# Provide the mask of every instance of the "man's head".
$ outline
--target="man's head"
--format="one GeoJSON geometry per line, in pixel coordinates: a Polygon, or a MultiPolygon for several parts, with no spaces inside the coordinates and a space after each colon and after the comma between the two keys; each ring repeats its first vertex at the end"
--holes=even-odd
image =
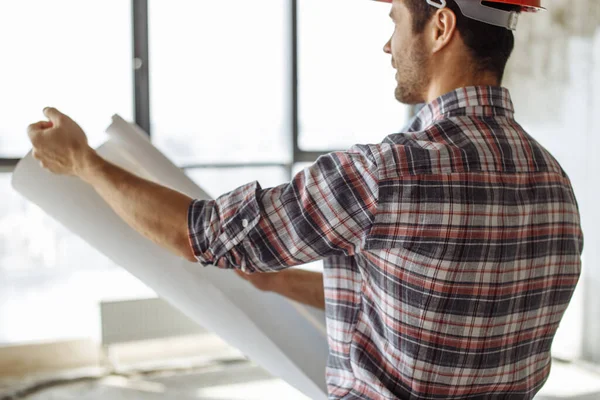
{"type": "MultiPolygon", "coordinates": [[[[397,71],[396,75],[397,85],[395,95],[398,101],[407,104],[413,104],[430,101],[432,93],[449,88],[479,84],[489,84],[500,85],[506,65],[514,46],[513,32],[505,28],[494,26],[465,17],[454,0],[447,0],[447,7],[440,9],[428,4],[425,0],[393,0],[391,15],[395,28],[393,35],[384,47],[384,51],[392,56],[392,64],[397,71]]],[[[519,7],[504,5],[501,9],[518,11],[519,7]]]]}

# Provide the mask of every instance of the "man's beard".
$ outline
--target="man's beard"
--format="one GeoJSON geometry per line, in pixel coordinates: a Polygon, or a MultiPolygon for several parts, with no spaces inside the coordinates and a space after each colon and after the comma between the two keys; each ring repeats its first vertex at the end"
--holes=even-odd
{"type": "Polygon", "coordinates": [[[407,55],[404,59],[396,61],[398,76],[395,92],[395,96],[398,101],[404,104],[417,104],[425,102],[426,90],[430,80],[429,74],[428,61],[424,48],[419,39],[415,44],[407,53],[407,55]]]}

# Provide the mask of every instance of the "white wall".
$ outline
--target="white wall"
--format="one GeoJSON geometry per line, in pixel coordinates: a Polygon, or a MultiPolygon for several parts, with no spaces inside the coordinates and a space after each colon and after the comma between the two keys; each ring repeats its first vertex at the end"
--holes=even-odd
{"type": "Polygon", "coordinates": [[[516,48],[507,70],[504,83],[511,91],[515,105],[517,120],[543,145],[557,158],[571,179],[580,207],[585,238],[584,261],[584,274],[554,343],[553,351],[556,356],[570,358],[580,356],[583,347],[584,353],[595,352],[600,358],[600,346],[594,338],[600,333],[600,300],[593,294],[600,291],[600,260],[597,246],[600,242],[600,212],[596,205],[600,192],[598,185],[600,174],[600,162],[597,158],[600,148],[600,132],[598,118],[600,114],[600,0],[556,0],[544,2],[549,11],[539,14],[523,15],[516,36],[516,48]],[[581,341],[584,331],[591,336],[588,341],[581,341]]]}

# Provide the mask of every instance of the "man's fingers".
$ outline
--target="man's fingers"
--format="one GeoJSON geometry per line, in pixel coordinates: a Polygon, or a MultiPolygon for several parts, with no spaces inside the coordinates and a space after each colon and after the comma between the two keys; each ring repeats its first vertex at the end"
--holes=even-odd
{"type": "Polygon", "coordinates": [[[45,107],[43,111],[45,116],[52,122],[55,123],[59,122],[65,118],[65,115],[63,114],[55,108],[51,107],[45,107]]]}
{"type": "Polygon", "coordinates": [[[42,121],[35,123],[28,126],[27,131],[29,137],[32,142],[36,141],[37,138],[40,133],[44,130],[52,127],[54,125],[50,122],[46,121],[42,121]]]}

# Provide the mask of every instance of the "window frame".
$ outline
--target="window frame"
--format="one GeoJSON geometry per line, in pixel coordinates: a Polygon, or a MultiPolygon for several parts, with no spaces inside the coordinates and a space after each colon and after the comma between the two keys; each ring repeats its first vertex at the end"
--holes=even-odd
{"type": "MultiPolygon", "coordinates": [[[[284,167],[290,179],[293,175],[293,168],[295,164],[303,162],[314,162],[320,156],[328,153],[330,151],[305,151],[300,148],[298,142],[299,137],[298,104],[299,100],[298,93],[298,23],[297,0],[288,0],[290,13],[290,29],[289,33],[291,66],[289,73],[292,89],[290,94],[291,114],[291,129],[288,133],[292,138],[291,159],[290,163],[264,162],[222,163],[201,163],[187,164],[180,166],[184,170],[191,169],[212,168],[269,167],[284,167]]],[[[132,0],[132,4],[134,60],[134,106],[135,123],[151,136],[151,116],[149,71],[151,67],[149,61],[149,33],[148,28],[149,22],[148,0],[132,0]]]]}
{"type": "MultiPolygon", "coordinates": [[[[150,80],[149,75],[150,68],[149,53],[149,15],[148,0],[132,0],[132,39],[134,66],[133,75],[133,82],[134,88],[133,95],[135,123],[151,136],[150,80]]],[[[292,156],[290,163],[263,162],[227,163],[222,164],[208,163],[188,164],[180,166],[182,169],[217,168],[266,167],[282,167],[286,169],[287,174],[291,179],[293,167],[296,163],[314,162],[318,157],[336,149],[332,149],[328,151],[303,151],[298,144],[299,133],[298,108],[298,23],[297,0],[289,0],[290,11],[289,15],[291,28],[289,32],[291,65],[289,75],[292,85],[290,104],[292,108],[291,117],[291,129],[288,133],[291,137],[292,145],[290,151],[292,156]]],[[[19,158],[0,158],[0,173],[12,173],[20,160],[19,158]]]]}
{"type": "Polygon", "coordinates": [[[17,164],[20,160],[21,159],[9,158],[0,158],[0,173],[12,173],[17,164]]]}

